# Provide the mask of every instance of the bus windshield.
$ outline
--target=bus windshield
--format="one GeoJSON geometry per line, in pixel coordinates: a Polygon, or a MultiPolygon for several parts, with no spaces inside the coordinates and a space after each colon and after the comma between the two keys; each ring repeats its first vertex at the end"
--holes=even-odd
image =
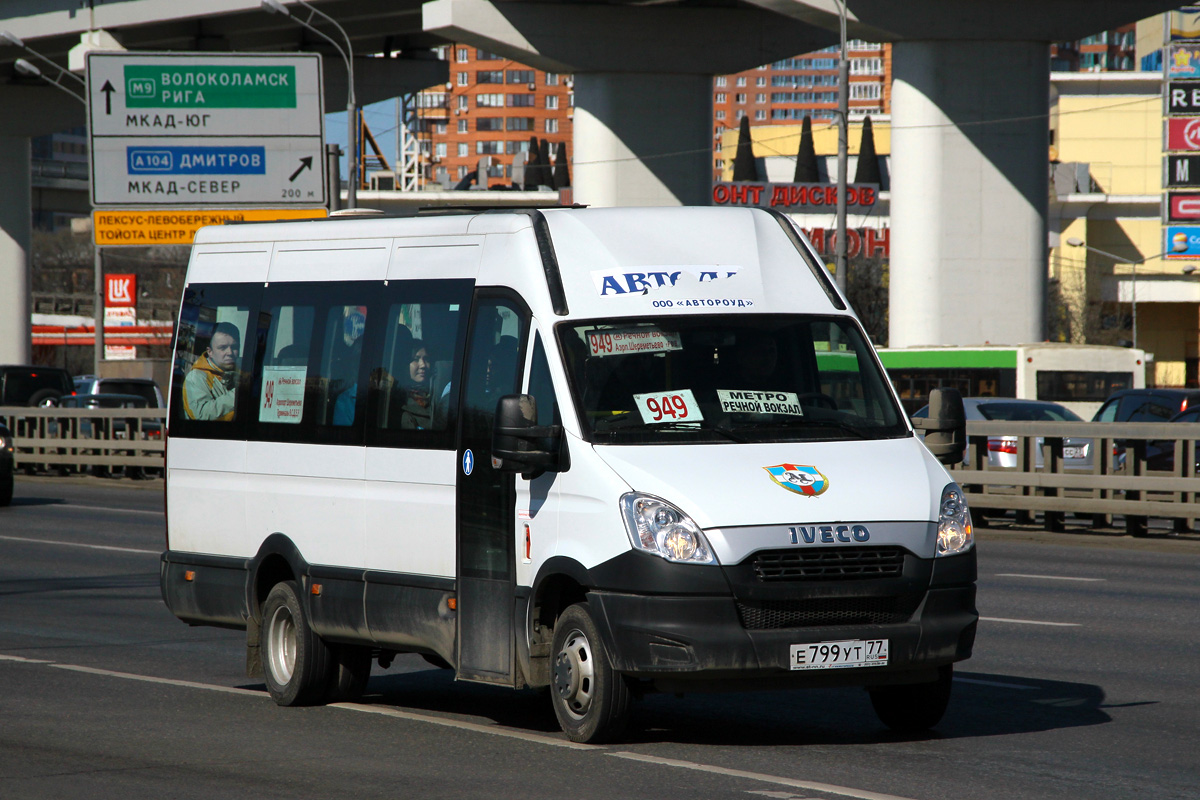
{"type": "Polygon", "coordinates": [[[564,323],[557,331],[585,436],[597,443],[763,442],[895,438],[910,434],[869,345],[857,325],[848,318],[790,315],[732,315],[726,316],[640,318],[564,323]]]}

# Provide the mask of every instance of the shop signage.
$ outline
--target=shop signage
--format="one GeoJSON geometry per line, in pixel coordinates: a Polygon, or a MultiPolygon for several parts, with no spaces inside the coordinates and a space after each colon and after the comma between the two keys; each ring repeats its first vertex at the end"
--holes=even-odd
{"type": "MultiPolygon", "coordinates": [[[[795,212],[828,212],[837,207],[837,185],[818,183],[773,183],[741,182],[731,183],[719,182],[712,186],[712,203],[717,206],[766,207],[795,212]]],[[[879,187],[875,184],[852,184],[847,187],[847,208],[856,212],[870,211],[878,199],[879,187]]],[[[1196,149],[1200,150],[1200,140],[1196,149]]]]}

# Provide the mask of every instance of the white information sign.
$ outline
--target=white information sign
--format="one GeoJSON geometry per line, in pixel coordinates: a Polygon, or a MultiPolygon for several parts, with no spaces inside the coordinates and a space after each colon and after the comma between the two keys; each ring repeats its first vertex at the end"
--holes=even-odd
{"type": "Polygon", "coordinates": [[[217,55],[95,52],[88,55],[87,78],[92,200],[95,206],[318,206],[326,203],[321,62],[318,54],[259,54],[217,55]]]}
{"type": "Polygon", "coordinates": [[[262,392],[260,400],[259,421],[267,422],[297,424],[301,422],[304,405],[304,394],[307,366],[271,366],[263,368],[263,377],[262,392]]]}
{"type": "Polygon", "coordinates": [[[703,421],[704,417],[690,389],[671,391],[633,395],[644,423],[651,424],[669,422],[703,421]]]}
{"type": "Polygon", "coordinates": [[[716,390],[721,406],[721,411],[728,413],[767,413],[803,416],[803,411],[796,393],[735,390],[716,390]]]}
{"type": "Polygon", "coordinates": [[[590,355],[596,357],[623,355],[634,353],[657,353],[682,349],[679,333],[664,332],[650,327],[615,329],[600,329],[588,332],[587,336],[590,355]]]}

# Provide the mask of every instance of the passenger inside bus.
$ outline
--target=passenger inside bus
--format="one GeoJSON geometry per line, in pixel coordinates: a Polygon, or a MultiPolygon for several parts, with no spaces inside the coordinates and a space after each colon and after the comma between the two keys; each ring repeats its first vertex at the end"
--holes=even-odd
{"type": "Polygon", "coordinates": [[[233,419],[235,411],[237,372],[236,366],[240,349],[241,332],[230,322],[221,322],[214,327],[209,343],[201,357],[195,362],[185,378],[183,392],[183,406],[187,416],[192,419],[229,421],[233,419]]]}
{"type": "Polygon", "coordinates": [[[426,430],[432,428],[434,407],[431,385],[432,362],[426,346],[422,340],[414,338],[408,349],[410,357],[406,370],[406,379],[403,386],[405,401],[401,411],[401,428],[406,429],[426,430]]]}

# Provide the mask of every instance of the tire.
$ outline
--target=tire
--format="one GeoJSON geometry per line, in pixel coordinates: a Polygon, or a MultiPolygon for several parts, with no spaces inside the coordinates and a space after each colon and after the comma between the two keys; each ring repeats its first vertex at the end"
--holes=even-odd
{"type": "Polygon", "coordinates": [[[879,719],[890,729],[904,733],[918,733],[934,727],[942,718],[947,708],[951,693],[953,666],[940,667],[938,679],[932,683],[889,686],[870,690],[871,703],[879,719]]]}
{"type": "Polygon", "coordinates": [[[12,500],[14,492],[14,476],[10,473],[0,477],[0,507],[4,507],[9,506],[12,500]]]}
{"type": "Polygon", "coordinates": [[[371,651],[370,647],[351,645],[338,645],[330,647],[332,657],[329,683],[326,698],[328,702],[354,702],[362,697],[370,676],[372,664],[371,651]]]}
{"type": "Polygon", "coordinates": [[[296,582],[288,581],[275,584],[262,607],[262,628],[260,655],[264,679],[272,699],[280,706],[294,706],[318,704],[325,699],[332,678],[333,662],[330,648],[311,630],[296,582]]]}
{"type": "Polygon", "coordinates": [[[33,393],[26,404],[30,407],[39,407],[43,406],[50,407],[56,407],[62,394],[50,388],[44,388],[33,393]]]}
{"type": "Polygon", "coordinates": [[[614,670],[586,602],[569,606],[560,616],[555,625],[552,648],[553,657],[550,695],[555,713],[563,730],[572,741],[584,743],[610,742],[622,733],[628,721],[631,699],[629,688],[624,677],[614,670]]]}

